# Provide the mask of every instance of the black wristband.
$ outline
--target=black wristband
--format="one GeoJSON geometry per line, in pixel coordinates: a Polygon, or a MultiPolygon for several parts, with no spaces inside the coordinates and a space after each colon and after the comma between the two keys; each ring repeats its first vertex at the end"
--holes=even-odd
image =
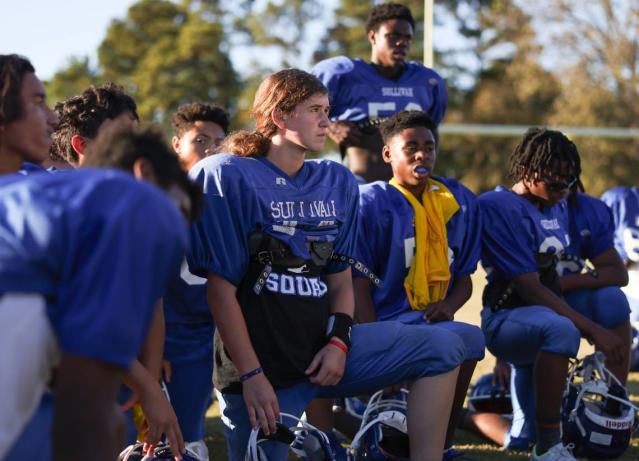
{"type": "Polygon", "coordinates": [[[334,313],[329,316],[326,336],[328,341],[331,337],[335,337],[342,341],[350,350],[351,346],[351,328],[354,320],[347,314],[341,313],[334,313]]]}

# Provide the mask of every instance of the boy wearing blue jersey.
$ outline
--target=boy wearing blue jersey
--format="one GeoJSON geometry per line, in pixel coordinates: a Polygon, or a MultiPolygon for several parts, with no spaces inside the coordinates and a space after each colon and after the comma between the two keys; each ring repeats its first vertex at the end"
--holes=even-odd
{"type": "Polygon", "coordinates": [[[426,335],[431,325],[448,329],[461,337],[465,345],[465,362],[461,365],[455,393],[455,399],[447,431],[444,459],[453,459],[460,454],[451,448],[457,422],[475,366],[484,357],[484,336],[479,328],[465,323],[454,321],[455,314],[469,298],[472,292],[471,274],[475,271],[480,254],[479,219],[475,195],[454,179],[434,177],[433,172],[437,155],[437,125],[427,114],[417,111],[403,111],[392,116],[382,124],[380,129],[384,142],[382,157],[392,167],[393,177],[389,184],[380,181],[360,187],[359,226],[357,257],[384,280],[382,287],[374,287],[367,278],[359,276],[354,279],[356,315],[360,322],[396,320],[423,328],[426,335]]]}
{"type": "Polygon", "coordinates": [[[18,171],[24,162],[38,164],[45,160],[47,152],[51,144],[51,137],[58,121],[55,113],[47,106],[45,89],[35,74],[35,69],[26,58],[14,54],[10,55],[0,55],[0,174],[12,173],[18,171]],[[30,134],[25,138],[25,132],[30,134]]]}
{"type": "Polygon", "coordinates": [[[197,102],[181,105],[172,116],[172,125],[174,133],[172,140],[172,147],[179,157],[184,169],[188,171],[201,159],[214,153],[220,146],[228,134],[230,124],[229,115],[221,106],[211,103],[197,102]]]}
{"type": "Polygon", "coordinates": [[[444,80],[434,71],[416,62],[407,60],[415,25],[411,12],[406,6],[395,3],[384,3],[374,7],[369,14],[366,30],[371,47],[371,63],[342,56],[327,59],[316,64],[310,72],[319,78],[329,90],[330,114],[331,122],[328,134],[340,147],[342,154],[348,156],[349,167],[362,183],[378,180],[387,180],[393,175],[389,165],[382,160],[381,154],[383,142],[374,122],[403,110],[418,110],[426,112],[438,124],[443,120],[447,105],[447,92],[444,80]]]}
{"type": "MultiPolygon", "coordinates": [[[[2,373],[3,395],[16,397],[3,400],[25,405],[18,413],[1,411],[2,418],[11,418],[11,437],[17,435],[37,402],[54,369],[55,377],[52,387],[56,398],[51,433],[47,427],[10,453],[9,459],[26,459],[24,450],[44,450],[49,433],[53,440],[53,459],[84,460],[88,452],[95,459],[114,460],[122,444],[121,417],[115,403],[119,384],[141,348],[153,316],[155,300],[162,295],[168,276],[179,268],[179,262],[186,245],[186,230],[178,207],[189,215],[196,202],[192,186],[156,133],[116,132],[95,143],[96,157],[131,158],[131,170],[168,192],[113,171],[88,170],[3,178],[0,184],[0,226],[3,252],[0,256],[0,276],[4,318],[10,318],[12,327],[2,334],[3,350],[20,347],[20,356],[9,354],[9,362],[16,373],[2,373]],[[154,155],[141,161],[143,148],[152,150],[154,155]],[[29,329],[26,335],[20,324],[29,329]]],[[[3,452],[12,442],[11,438],[0,446],[3,452]]],[[[33,459],[48,459],[41,451],[33,459]]]]}
{"type": "MultiPolygon", "coordinates": [[[[502,188],[479,196],[479,205],[482,216],[482,262],[487,272],[488,282],[483,295],[482,327],[489,350],[497,357],[513,364],[515,370],[529,368],[533,369],[536,444],[530,458],[537,460],[574,460],[573,455],[561,444],[560,425],[560,408],[569,357],[576,355],[582,335],[607,355],[609,363],[618,364],[624,361],[624,343],[614,332],[603,327],[591,318],[592,313],[580,306],[571,306],[561,297],[562,287],[557,270],[557,262],[568,249],[570,228],[566,198],[580,175],[577,148],[560,132],[535,128],[529,130],[510,156],[510,174],[516,182],[510,191],[502,188]]],[[[530,421],[530,415],[516,415],[504,444],[513,447],[518,438],[532,440],[531,427],[525,427],[530,421]]]]}
{"type": "MultiPolygon", "coordinates": [[[[205,414],[212,401],[213,385],[212,381],[213,365],[213,335],[215,327],[206,298],[206,279],[190,273],[185,260],[179,275],[170,281],[163,299],[166,327],[164,347],[164,377],[171,402],[177,416],[187,448],[198,453],[202,460],[208,460],[208,450],[204,441],[205,431],[205,414]]],[[[229,117],[225,110],[216,104],[196,102],[180,106],[172,117],[173,131],[172,146],[179,158],[182,168],[188,172],[198,161],[214,152],[221,144],[229,130],[229,117]]]]}
{"type": "MultiPolygon", "coordinates": [[[[437,327],[426,337],[397,322],[351,326],[354,306],[350,267],[345,263],[354,252],[358,190],[353,176],[335,161],[304,161],[306,151],[318,151],[323,147],[329,125],[327,89],[313,75],[291,68],[269,76],[258,88],[253,108],[257,131],[232,135],[223,147],[236,155],[220,154],[203,159],[189,173],[203,187],[207,206],[201,220],[193,226],[193,245],[188,262],[193,270],[208,276],[208,298],[217,326],[215,341],[215,388],[219,389],[230,460],[242,460],[251,428],[259,426],[266,435],[274,432],[281,411],[300,416],[312,398],[354,395],[406,380],[413,380],[409,401],[408,422],[412,459],[438,459],[443,448],[445,426],[451,406],[458,365],[463,359],[463,346],[458,336],[437,327]],[[405,352],[401,357],[385,353],[391,349],[405,352]]],[[[285,447],[267,446],[269,459],[286,459],[285,447]]]]}

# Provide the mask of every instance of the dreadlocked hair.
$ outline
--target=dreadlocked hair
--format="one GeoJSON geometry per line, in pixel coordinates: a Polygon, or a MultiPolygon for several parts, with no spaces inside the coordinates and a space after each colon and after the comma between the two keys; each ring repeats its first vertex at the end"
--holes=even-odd
{"type": "MultiPolygon", "coordinates": [[[[568,137],[559,131],[538,127],[532,127],[527,130],[523,138],[510,155],[509,175],[516,182],[526,180],[535,182],[549,174],[560,173],[559,169],[561,164],[568,164],[570,175],[580,178],[581,170],[580,157],[577,147],[568,137]]],[[[575,188],[581,191],[584,190],[582,183],[578,178],[575,188]]]]}

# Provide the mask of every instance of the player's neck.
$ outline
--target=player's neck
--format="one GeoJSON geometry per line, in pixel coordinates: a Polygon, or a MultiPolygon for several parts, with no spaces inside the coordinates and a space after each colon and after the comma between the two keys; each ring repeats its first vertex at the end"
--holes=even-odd
{"type": "Polygon", "coordinates": [[[272,142],[266,157],[270,161],[283,171],[290,177],[295,177],[303,165],[305,158],[305,150],[301,149],[298,145],[287,142],[278,143],[272,142]]]}
{"type": "Polygon", "coordinates": [[[0,175],[5,174],[14,173],[18,171],[21,167],[23,162],[22,158],[18,155],[14,153],[0,147],[0,175]]]}
{"type": "Polygon", "coordinates": [[[532,204],[539,208],[541,207],[539,200],[535,195],[533,195],[523,182],[524,181],[520,181],[512,186],[511,191],[530,202],[532,204]]]}
{"type": "Polygon", "coordinates": [[[402,74],[405,68],[405,63],[398,65],[386,65],[380,61],[374,54],[371,58],[371,64],[375,69],[383,78],[390,80],[395,80],[399,78],[402,74]]]}

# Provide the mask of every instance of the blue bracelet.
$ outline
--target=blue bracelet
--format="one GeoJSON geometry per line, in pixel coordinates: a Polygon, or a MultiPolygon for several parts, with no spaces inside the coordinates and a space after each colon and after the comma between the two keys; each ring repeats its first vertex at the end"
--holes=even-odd
{"type": "Polygon", "coordinates": [[[240,377],[240,382],[243,382],[258,374],[262,373],[263,371],[261,367],[260,367],[248,372],[240,377]]]}

